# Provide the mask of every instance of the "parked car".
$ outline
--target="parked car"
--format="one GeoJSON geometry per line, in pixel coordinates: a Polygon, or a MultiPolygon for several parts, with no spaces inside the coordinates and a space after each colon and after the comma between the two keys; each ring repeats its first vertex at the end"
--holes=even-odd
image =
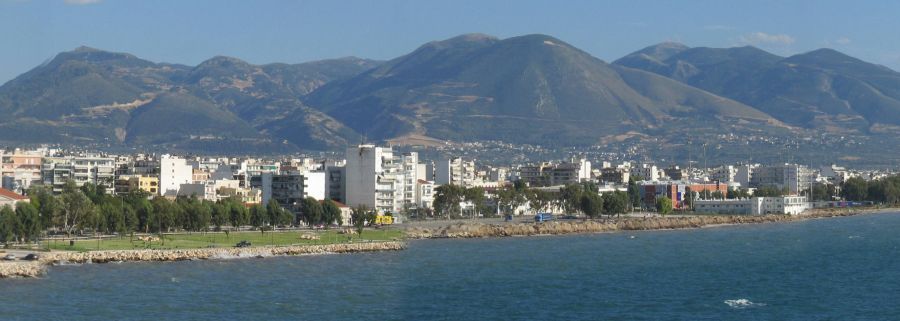
{"type": "Polygon", "coordinates": [[[5,260],[9,260],[7,261],[16,260],[16,256],[13,254],[8,254],[2,258],[5,260]]]}
{"type": "Polygon", "coordinates": [[[39,257],[38,255],[34,253],[30,253],[24,257],[24,260],[33,261],[35,261],[39,259],[39,257]]]}

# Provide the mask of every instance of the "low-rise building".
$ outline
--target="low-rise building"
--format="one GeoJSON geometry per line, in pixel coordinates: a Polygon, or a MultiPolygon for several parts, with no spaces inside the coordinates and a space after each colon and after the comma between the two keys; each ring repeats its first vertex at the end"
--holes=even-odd
{"type": "Polygon", "coordinates": [[[30,202],[29,198],[9,190],[0,187],[0,207],[7,206],[15,207],[16,203],[21,202],[30,202]]]}
{"type": "Polygon", "coordinates": [[[810,208],[805,196],[795,196],[767,197],[755,197],[744,199],[704,200],[694,200],[694,211],[702,213],[710,213],[736,215],[754,215],[777,214],[786,214],[797,215],[810,208]]]}

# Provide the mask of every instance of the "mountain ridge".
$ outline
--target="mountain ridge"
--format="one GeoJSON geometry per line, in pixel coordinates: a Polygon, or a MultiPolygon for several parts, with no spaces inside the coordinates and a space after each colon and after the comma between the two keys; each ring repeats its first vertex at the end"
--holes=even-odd
{"type": "Polygon", "coordinates": [[[900,74],[888,68],[866,62],[831,49],[820,49],[784,58],[751,46],[728,48],[691,47],[671,42],[649,46],[609,63],[550,35],[532,34],[502,39],[484,34],[466,34],[425,43],[406,54],[387,61],[346,57],[295,64],[279,63],[254,64],[226,55],[214,56],[194,66],[152,62],[127,53],[118,53],[87,47],[67,51],[0,86],[0,111],[11,117],[0,121],[0,143],[48,142],[209,150],[245,148],[255,150],[293,151],[298,149],[335,150],[362,141],[362,137],[376,141],[402,141],[410,136],[422,141],[489,141],[554,146],[599,146],[621,142],[683,146],[683,137],[770,136],[791,140],[821,132],[839,135],[896,137],[895,129],[900,129],[900,74]]]}

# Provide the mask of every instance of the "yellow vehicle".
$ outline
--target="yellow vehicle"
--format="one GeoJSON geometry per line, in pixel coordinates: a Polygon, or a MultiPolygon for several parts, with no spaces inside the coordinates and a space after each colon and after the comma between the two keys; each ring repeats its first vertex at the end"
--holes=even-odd
{"type": "Polygon", "coordinates": [[[393,223],[393,217],[389,215],[378,215],[375,220],[375,224],[385,225],[389,225],[393,223]]]}

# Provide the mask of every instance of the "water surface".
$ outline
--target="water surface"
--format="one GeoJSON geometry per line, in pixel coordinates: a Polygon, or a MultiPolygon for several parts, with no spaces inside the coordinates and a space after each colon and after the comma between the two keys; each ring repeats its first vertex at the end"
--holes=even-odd
{"type": "Polygon", "coordinates": [[[788,223],[735,226],[689,230],[492,239],[412,241],[407,251],[376,253],[165,263],[127,263],[53,267],[45,278],[0,280],[0,320],[86,320],[109,319],[142,320],[211,320],[234,319],[263,320],[316,319],[419,320],[513,319],[724,320],[860,320],[900,320],[900,248],[900,214],[881,214],[788,223]]]}

